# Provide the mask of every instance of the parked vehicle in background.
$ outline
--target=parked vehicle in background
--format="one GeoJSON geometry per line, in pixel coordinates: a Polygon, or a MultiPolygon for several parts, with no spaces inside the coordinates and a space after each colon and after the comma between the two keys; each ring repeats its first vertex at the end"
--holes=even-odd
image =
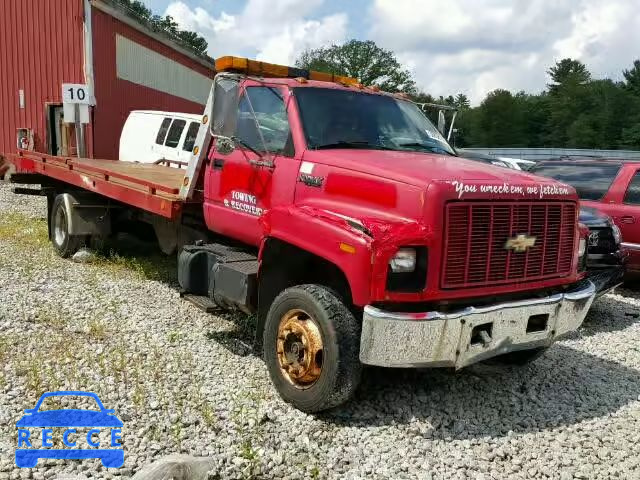
{"type": "Polygon", "coordinates": [[[574,187],[581,200],[581,205],[596,209],[610,216],[615,224],[620,230],[623,248],[628,254],[627,272],[634,274],[640,273],[640,161],[626,161],[603,159],[579,159],[566,159],[550,160],[539,162],[531,169],[532,173],[561,181],[574,187]]]}
{"type": "Polygon", "coordinates": [[[148,111],[138,110],[130,113],[125,123],[120,137],[119,160],[128,162],[151,163],[164,163],[170,166],[186,166],[190,159],[200,125],[201,115],[174,112],[148,111]]]}
{"type": "Polygon", "coordinates": [[[595,296],[594,284],[585,278],[587,229],[578,225],[578,198],[572,188],[556,181],[459,158],[441,134],[416,105],[402,96],[364,87],[355,79],[225,56],[216,62],[216,74],[187,169],[88,159],[72,159],[25,152],[9,156],[19,172],[13,180],[42,186],[39,190],[23,188],[20,192],[47,196],[51,241],[59,256],[69,257],[89,238],[111,235],[132,222],[151,224],[165,253],[178,251],[178,280],[185,295],[204,309],[224,308],[256,313],[256,348],[261,349],[272,381],[284,400],[309,413],[337,406],[352,397],[359,383],[363,364],[390,367],[464,367],[494,357],[507,364],[531,361],[558,339],[579,328],[595,296]]]}
{"type": "Polygon", "coordinates": [[[580,211],[579,221],[589,228],[587,255],[587,266],[588,278],[594,283],[599,296],[610,291],[623,282],[626,271],[626,266],[628,255],[622,248],[620,230],[609,216],[592,207],[581,206],[580,211]]]}
{"type": "Polygon", "coordinates": [[[519,170],[508,163],[501,160],[494,156],[481,153],[466,149],[461,149],[457,148],[456,152],[460,157],[481,162],[492,165],[519,170]]]}
{"type": "Polygon", "coordinates": [[[465,149],[457,148],[456,152],[462,157],[483,162],[516,170],[529,170],[536,163],[532,161],[504,157],[500,157],[475,151],[472,149],[465,149]]]}
{"type": "Polygon", "coordinates": [[[531,168],[536,162],[529,160],[507,157],[496,157],[501,161],[507,163],[511,168],[519,170],[527,171],[531,169],[531,168]]]}

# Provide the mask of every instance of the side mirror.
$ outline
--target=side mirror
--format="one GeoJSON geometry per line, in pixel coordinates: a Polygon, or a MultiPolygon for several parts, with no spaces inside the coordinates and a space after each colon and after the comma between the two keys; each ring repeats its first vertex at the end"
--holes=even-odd
{"type": "Polygon", "coordinates": [[[437,127],[439,131],[442,135],[445,135],[446,122],[444,110],[439,110],[438,115],[438,123],[437,127]]]}
{"type": "Polygon", "coordinates": [[[239,91],[239,84],[238,79],[223,75],[216,75],[214,82],[214,89],[212,110],[210,118],[212,119],[210,126],[212,135],[217,136],[230,137],[235,134],[236,128],[239,91]]]}
{"type": "Polygon", "coordinates": [[[235,142],[231,138],[223,136],[216,137],[216,151],[223,155],[227,155],[233,152],[236,147],[235,142]]]}

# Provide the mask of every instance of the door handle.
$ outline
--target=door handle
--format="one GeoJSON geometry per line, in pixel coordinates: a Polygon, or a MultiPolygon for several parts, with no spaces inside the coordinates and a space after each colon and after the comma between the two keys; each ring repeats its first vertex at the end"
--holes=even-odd
{"type": "Polygon", "coordinates": [[[627,224],[631,224],[635,223],[635,217],[631,216],[622,216],[620,220],[622,224],[623,223],[627,224]]]}
{"type": "Polygon", "coordinates": [[[213,161],[213,169],[219,170],[223,169],[223,168],[225,161],[224,159],[218,158],[214,158],[213,161]]]}

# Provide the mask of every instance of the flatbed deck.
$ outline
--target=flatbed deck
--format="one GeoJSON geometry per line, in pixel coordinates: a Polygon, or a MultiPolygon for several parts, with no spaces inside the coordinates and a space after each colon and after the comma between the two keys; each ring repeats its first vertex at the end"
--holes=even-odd
{"type": "Polygon", "coordinates": [[[15,165],[17,173],[38,174],[79,187],[84,189],[173,220],[178,216],[185,202],[179,196],[179,191],[185,175],[185,170],[156,164],[145,164],[107,160],[53,156],[39,153],[22,151],[17,154],[7,155],[9,161],[15,165]]]}

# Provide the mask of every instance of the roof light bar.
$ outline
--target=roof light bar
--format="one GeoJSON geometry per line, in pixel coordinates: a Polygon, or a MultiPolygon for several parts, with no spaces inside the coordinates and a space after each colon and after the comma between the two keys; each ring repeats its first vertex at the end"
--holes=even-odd
{"type": "Polygon", "coordinates": [[[358,80],[350,77],[315,71],[250,60],[246,58],[229,56],[217,58],[215,64],[216,72],[231,71],[252,75],[268,77],[291,78],[304,78],[310,80],[333,82],[342,84],[348,86],[360,86],[358,80]]]}

